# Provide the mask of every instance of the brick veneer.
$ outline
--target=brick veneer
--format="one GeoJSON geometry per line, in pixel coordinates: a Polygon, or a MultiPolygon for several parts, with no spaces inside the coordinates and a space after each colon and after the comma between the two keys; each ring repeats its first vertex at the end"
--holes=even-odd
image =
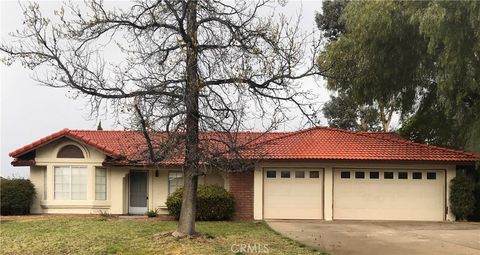
{"type": "Polygon", "coordinates": [[[244,220],[253,219],[253,202],[254,192],[253,188],[254,184],[254,177],[253,170],[239,173],[230,173],[228,178],[229,182],[229,186],[230,192],[234,195],[235,199],[235,212],[232,219],[239,220],[244,220]]]}

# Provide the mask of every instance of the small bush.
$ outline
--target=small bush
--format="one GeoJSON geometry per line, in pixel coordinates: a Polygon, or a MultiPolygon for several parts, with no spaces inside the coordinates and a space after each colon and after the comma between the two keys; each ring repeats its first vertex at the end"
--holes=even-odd
{"type": "MultiPolygon", "coordinates": [[[[178,188],[175,192],[171,193],[167,198],[166,204],[169,214],[173,216],[178,220],[180,215],[181,210],[182,198],[183,188],[178,188]]],[[[197,206],[198,208],[198,204],[197,202],[197,206]]],[[[197,200],[198,202],[198,197],[197,200]]]]}
{"type": "Polygon", "coordinates": [[[108,211],[106,210],[99,210],[100,221],[101,220],[106,220],[111,219],[116,217],[108,211]]]}
{"type": "Polygon", "coordinates": [[[22,215],[30,213],[30,208],[36,193],[33,185],[30,180],[24,179],[8,179],[0,178],[0,207],[1,215],[22,215]]]}
{"type": "Polygon", "coordinates": [[[159,216],[158,215],[158,209],[154,209],[156,210],[150,210],[146,212],[147,217],[151,217],[151,218],[159,216]]]}
{"type": "Polygon", "coordinates": [[[472,179],[463,174],[459,174],[451,181],[450,188],[450,203],[453,214],[457,217],[458,220],[466,220],[468,216],[474,212],[475,204],[474,188],[474,183],[472,179]]]}
{"type": "MultiPolygon", "coordinates": [[[[231,218],[234,212],[234,205],[235,203],[233,195],[221,187],[214,185],[202,185],[198,187],[197,194],[197,198],[196,219],[199,220],[210,221],[223,220],[227,220],[231,218]]],[[[169,213],[177,219],[179,218],[181,209],[183,188],[179,188],[173,193],[168,196],[166,203],[169,213]]]]}
{"type": "Polygon", "coordinates": [[[469,220],[478,221],[480,221],[480,182],[477,182],[475,185],[474,194],[475,200],[475,204],[474,209],[472,214],[469,218],[469,220]]]}

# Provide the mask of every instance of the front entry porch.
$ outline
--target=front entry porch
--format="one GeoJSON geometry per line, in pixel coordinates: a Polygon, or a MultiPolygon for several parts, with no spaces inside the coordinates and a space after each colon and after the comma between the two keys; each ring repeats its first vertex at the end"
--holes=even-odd
{"type": "MultiPolygon", "coordinates": [[[[168,195],[173,192],[178,188],[183,186],[183,174],[181,170],[173,168],[167,169],[130,169],[110,168],[112,185],[111,195],[112,199],[121,198],[122,210],[115,209],[109,211],[114,214],[133,215],[143,215],[150,210],[156,210],[160,214],[168,214],[167,208],[165,204],[168,195]],[[122,178],[123,185],[116,185],[118,178],[122,178]],[[116,194],[123,194],[121,197],[116,194]]],[[[208,172],[199,178],[199,185],[212,184],[227,188],[226,176],[222,173],[215,171],[208,172]]],[[[119,205],[112,201],[114,205],[119,205]]]]}
{"type": "Polygon", "coordinates": [[[148,191],[148,171],[131,170],[129,174],[128,197],[128,214],[138,215],[142,215],[146,213],[148,209],[148,198],[149,200],[148,191]]]}

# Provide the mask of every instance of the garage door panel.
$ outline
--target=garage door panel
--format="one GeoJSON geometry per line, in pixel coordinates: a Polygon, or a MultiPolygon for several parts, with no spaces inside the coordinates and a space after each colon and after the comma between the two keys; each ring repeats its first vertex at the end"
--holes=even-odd
{"type": "Polygon", "coordinates": [[[356,179],[352,169],[351,179],[341,179],[340,174],[341,170],[335,170],[334,177],[334,219],[385,220],[436,220],[440,221],[444,219],[444,171],[421,170],[411,170],[407,171],[397,170],[388,172],[394,172],[394,179],[384,179],[383,171],[380,171],[380,179],[369,179],[368,170],[363,170],[366,172],[365,179],[356,179]],[[434,180],[425,178],[427,172],[435,172],[437,177],[434,180]],[[398,172],[408,172],[408,179],[398,179],[398,172]],[[422,172],[422,179],[412,179],[412,172],[422,172]]]}
{"type": "Polygon", "coordinates": [[[290,169],[290,178],[281,178],[280,171],[287,171],[283,169],[276,170],[268,169],[268,171],[276,171],[276,178],[267,178],[266,170],[264,174],[264,219],[321,219],[323,215],[323,186],[322,174],[320,170],[311,170],[314,171],[320,171],[319,178],[310,178],[309,170],[305,170],[304,178],[295,178],[295,172],[299,169],[290,169]]]}
{"type": "Polygon", "coordinates": [[[304,208],[289,208],[280,207],[276,208],[271,208],[272,212],[275,210],[277,211],[275,213],[271,213],[267,212],[265,215],[265,219],[321,219],[321,215],[322,211],[318,209],[309,209],[311,210],[304,208]]]}

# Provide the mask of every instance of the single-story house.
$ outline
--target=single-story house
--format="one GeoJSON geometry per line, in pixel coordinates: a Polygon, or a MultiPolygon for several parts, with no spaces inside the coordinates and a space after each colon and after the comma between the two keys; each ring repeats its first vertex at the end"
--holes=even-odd
{"type": "MultiPolygon", "coordinates": [[[[266,134],[261,143],[261,154],[252,153],[246,154],[255,159],[253,166],[242,172],[208,170],[199,180],[199,184],[217,184],[232,192],[236,200],[235,219],[312,219],[335,220],[343,219],[362,220],[407,220],[442,221],[455,219],[449,207],[449,185],[459,166],[472,165],[480,159],[477,154],[411,142],[393,133],[373,132],[355,132],[332,128],[319,127],[292,132],[275,132],[266,134]]],[[[37,197],[31,209],[31,213],[82,214],[98,213],[102,210],[114,214],[141,214],[156,208],[162,213],[167,213],[165,204],[167,195],[183,185],[182,160],[171,160],[160,167],[152,167],[145,158],[145,140],[141,133],[130,131],[97,131],[64,129],[18,149],[10,153],[14,166],[30,166],[30,178],[37,190],[37,197]]],[[[250,135],[255,135],[254,131],[244,133],[250,135]]]]}

